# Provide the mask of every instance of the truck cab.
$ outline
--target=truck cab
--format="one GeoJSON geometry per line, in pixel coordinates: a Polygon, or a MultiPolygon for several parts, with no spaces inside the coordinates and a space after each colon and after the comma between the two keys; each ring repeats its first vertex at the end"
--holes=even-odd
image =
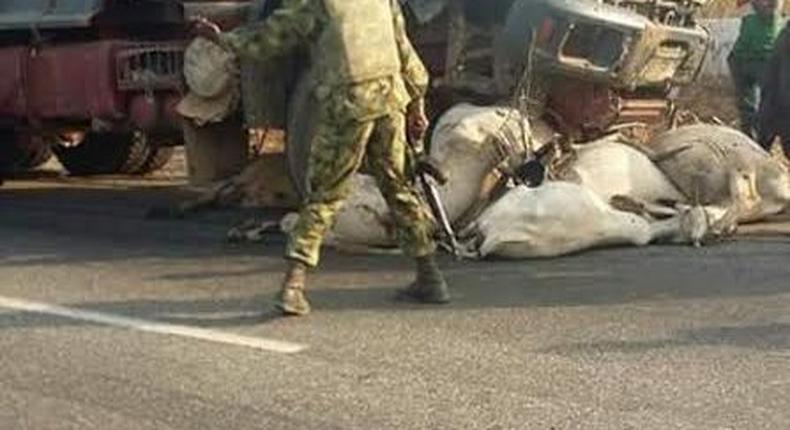
{"type": "Polygon", "coordinates": [[[125,173],[142,174],[163,166],[172,152],[172,146],[180,142],[180,129],[173,108],[183,93],[182,76],[183,49],[188,37],[184,4],[171,0],[0,0],[0,114],[0,169],[8,171],[29,169],[45,161],[53,153],[71,174],[125,173]]]}

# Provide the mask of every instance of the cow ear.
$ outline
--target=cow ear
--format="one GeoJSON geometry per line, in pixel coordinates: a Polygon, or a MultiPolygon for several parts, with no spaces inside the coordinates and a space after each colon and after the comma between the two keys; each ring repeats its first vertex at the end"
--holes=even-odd
{"type": "Polygon", "coordinates": [[[624,195],[615,195],[611,197],[609,204],[615,209],[619,211],[632,213],[638,215],[643,216],[647,215],[647,209],[644,203],[637,200],[637,199],[624,195]]]}

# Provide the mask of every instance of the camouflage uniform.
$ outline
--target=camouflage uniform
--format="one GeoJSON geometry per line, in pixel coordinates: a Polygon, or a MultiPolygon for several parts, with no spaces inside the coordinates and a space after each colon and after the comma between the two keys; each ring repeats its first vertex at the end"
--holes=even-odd
{"type": "MultiPolygon", "coordinates": [[[[261,60],[284,54],[299,46],[308,47],[312,57],[312,78],[316,85],[313,97],[319,108],[319,119],[311,149],[308,172],[309,191],[289,240],[285,256],[315,267],[318,263],[321,242],[349,190],[350,178],[357,172],[367,155],[367,162],[398,226],[398,237],[404,252],[416,258],[434,253],[433,222],[405,173],[407,146],[405,131],[405,109],[412,100],[422,100],[428,84],[428,74],[406,35],[404,19],[397,0],[367,0],[390,2],[391,13],[387,13],[387,19],[392,19],[392,37],[367,48],[372,55],[392,48],[396,67],[388,72],[361,80],[350,77],[347,69],[365,69],[366,65],[348,64],[346,54],[326,41],[326,29],[333,24],[332,7],[345,9],[344,13],[366,13],[358,4],[343,6],[344,0],[285,0],[282,5],[263,23],[222,35],[221,39],[241,56],[261,60]]],[[[361,39],[357,43],[371,43],[368,37],[361,39]]]]}

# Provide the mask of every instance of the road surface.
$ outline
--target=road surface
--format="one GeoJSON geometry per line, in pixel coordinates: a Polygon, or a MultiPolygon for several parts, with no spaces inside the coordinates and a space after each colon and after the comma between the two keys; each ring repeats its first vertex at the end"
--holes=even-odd
{"type": "Polygon", "coordinates": [[[56,176],[9,182],[0,190],[0,429],[158,429],[609,429],[790,429],[790,242],[785,236],[761,235],[702,248],[658,247],[604,250],[553,260],[510,262],[443,262],[456,301],[446,307],[407,305],[391,301],[393,290],[411,281],[411,263],[397,256],[349,256],[328,251],[323,269],[309,279],[315,313],[306,319],[280,319],[269,309],[281,274],[283,237],[271,236],[265,244],[239,246],[222,243],[225,229],[249,213],[219,211],[180,221],[149,221],[142,218],[149,205],[179,197],[172,181],[68,180],[56,176]]]}

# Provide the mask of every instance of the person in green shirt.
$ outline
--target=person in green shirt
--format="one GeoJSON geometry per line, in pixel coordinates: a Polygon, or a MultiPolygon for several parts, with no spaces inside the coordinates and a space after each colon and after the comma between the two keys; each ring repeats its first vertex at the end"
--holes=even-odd
{"type": "Polygon", "coordinates": [[[760,96],[760,89],[765,67],[772,54],[775,41],[784,24],[784,20],[781,16],[781,0],[751,0],[754,12],[743,17],[741,23],[739,35],[729,56],[728,61],[736,93],[736,101],[740,117],[740,126],[745,133],[753,137],[757,137],[757,109],[760,96]]]}

